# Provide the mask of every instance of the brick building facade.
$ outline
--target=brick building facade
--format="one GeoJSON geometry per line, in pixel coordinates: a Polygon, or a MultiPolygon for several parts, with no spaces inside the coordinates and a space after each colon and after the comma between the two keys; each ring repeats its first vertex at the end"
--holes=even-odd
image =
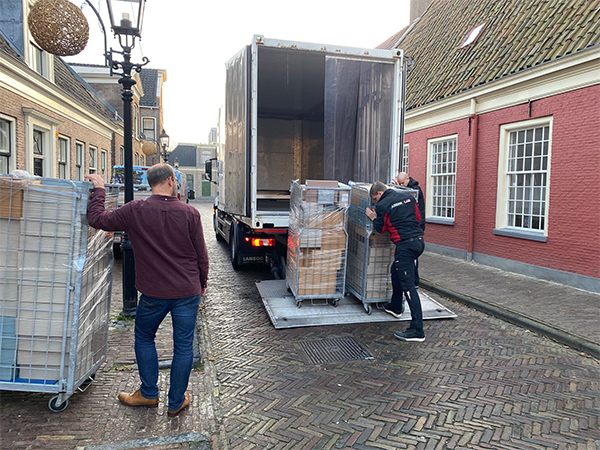
{"type": "Polygon", "coordinates": [[[556,8],[529,0],[519,2],[512,0],[473,2],[461,0],[452,3],[435,0],[406,31],[389,39],[381,48],[401,48],[414,62],[407,79],[407,107],[404,148],[409,174],[421,184],[427,203],[427,226],[425,235],[428,250],[590,290],[600,293],[600,174],[600,77],[597,69],[600,59],[600,35],[591,31],[600,18],[600,10],[576,1],[563,2],[556,8]],[[442,27],[443,23],[454,23],[452,30],[442,27]]]}

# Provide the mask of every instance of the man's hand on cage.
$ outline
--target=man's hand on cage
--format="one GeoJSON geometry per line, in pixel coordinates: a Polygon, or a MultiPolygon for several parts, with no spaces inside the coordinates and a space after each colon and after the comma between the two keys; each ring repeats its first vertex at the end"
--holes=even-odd
{"type": "Polygon", "coordinates": [[[94,188],[100,188],[104,189],[104,183],[103,176],[96,174],[88,174],[84,176],[86,177],[85,178],[90,180],[93,184],[94,188]]]}

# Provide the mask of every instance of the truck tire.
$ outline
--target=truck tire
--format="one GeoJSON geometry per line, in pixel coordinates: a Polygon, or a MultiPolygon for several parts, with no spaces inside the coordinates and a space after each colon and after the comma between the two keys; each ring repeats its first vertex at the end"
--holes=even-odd
{"type": "Polygon", "coordinates": [[[239,259],[239,254],[236,241],[236,231],[235,233],[236,226],[234,222],[231,227],[229,245],[230,243],[230,250],[231,260],[232,266],[234,270],[238,270],[240,268],[239,259]]]}

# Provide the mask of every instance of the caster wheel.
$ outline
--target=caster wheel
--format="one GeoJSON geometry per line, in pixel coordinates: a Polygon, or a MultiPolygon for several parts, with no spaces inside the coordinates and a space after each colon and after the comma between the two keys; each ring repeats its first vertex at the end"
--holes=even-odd
{"type": "Polygon", "coordinates": [[[333,306],[336,307],[338,306],[339,302],[339,300],[334,300],[332,303],[333,306]]]}
{"type": "Polygon", "coordinates": [[[296,301],[296,305],[299,309],[302,305],[302,301],[296,301]]]}
{"type": "Polygon", "coordinates": [[[58,405],[58,396],[55,396],[50,399],[48,406],[49,408],[52,412],[61,412],[67,408],[68,404],[68,399],[63,402],[62,404],[58,405]]]}
{"type": "Polygon", "coordinates": [[[364,304],[364,308],[367,314],[370,315],[371,315],[372,311],[372,306],[369,304],[364,304]]]}

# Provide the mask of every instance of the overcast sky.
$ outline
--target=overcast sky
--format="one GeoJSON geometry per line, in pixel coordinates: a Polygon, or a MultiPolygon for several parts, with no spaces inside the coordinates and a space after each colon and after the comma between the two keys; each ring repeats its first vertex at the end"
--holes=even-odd
{"type": "MultiPolygon", "coordinates": [[[[380,0],[353,2],[335,0],[263,1],[218,0],[208,1],[186,0],[147,0],[141,40],[134,51],[133,62],[141,62],[141,54],[151,60],[147,67],[167,70],[167,79],[163,91],[165,131],[171,136],[171,148],[178,143],[207,143],[210,127],[217,127],[219,107],[224,107],[225,63],[246,45],[250,44],[253,34],[260,34],[271,38],[354,47],[373,48],[409,24],[409,0],[380,0]]],[[[90,29],[90,40],[85,50],[79,55],[65,59],[82,63],[103,64],[102,54],[103,50],[102,35],[98,22],[88,6],[82,9],[88,18],[90,29]]],[[[118,42],[113,40],[109,21],[107,17],[104,22],[109,34],[109,47],[120,49],[118,42]]],[[[107,10],[105,0],[90,0],[103,15],[107,10]]]]}

